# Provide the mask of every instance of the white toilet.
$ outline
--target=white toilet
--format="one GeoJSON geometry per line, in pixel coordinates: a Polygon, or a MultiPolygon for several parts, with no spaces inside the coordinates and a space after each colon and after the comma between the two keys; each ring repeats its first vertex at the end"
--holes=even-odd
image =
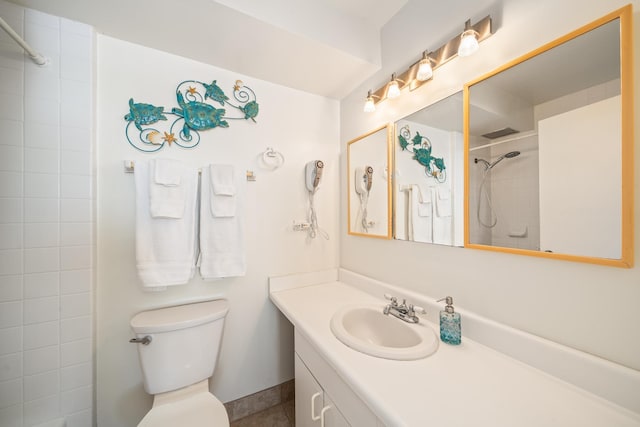
{"type": "Polygon", "coordinates": [[[227,300],[216,300],[157,309],[139,313],[132,318],[130,324],[137,337],[130,342],[136,342],[143,375],[145,392],[154,395],[153,406],[137,426],[141,427],[229,427],[229,420],[223,404],[209,391],[208,380],[213,374],[219,352],[225,316],[229,310],[227,300]]]}

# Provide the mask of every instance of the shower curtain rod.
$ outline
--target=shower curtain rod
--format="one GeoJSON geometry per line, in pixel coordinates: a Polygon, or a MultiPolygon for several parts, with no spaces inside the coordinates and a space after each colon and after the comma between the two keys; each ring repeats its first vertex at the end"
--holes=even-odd
{"type": "Polygon", "coordinates": [[[44,66],[48,64],[49,60],[45,57],[36,51],[19,36],[9,25],[5,20],[0,17],[0,27],[14,40],[23,48],[28,55],[37,65],[44,66]]]}

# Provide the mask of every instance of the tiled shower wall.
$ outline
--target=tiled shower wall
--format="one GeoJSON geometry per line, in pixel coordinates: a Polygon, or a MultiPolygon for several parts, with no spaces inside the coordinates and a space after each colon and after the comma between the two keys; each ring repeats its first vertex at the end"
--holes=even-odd
{"type": "Polygon", "coordinates": [[[55,420],[66,420],[67,426],[91,426],[93,405],[92,298],[94,239],[92,141],[92,61],[93,31],[88,26],[23,8],[0,0],[0,14],[26,41],[51,61],[45,68],[35,65],[5,33],[0,30],[0,425],[5,427],[37,425],[55,420]]]}

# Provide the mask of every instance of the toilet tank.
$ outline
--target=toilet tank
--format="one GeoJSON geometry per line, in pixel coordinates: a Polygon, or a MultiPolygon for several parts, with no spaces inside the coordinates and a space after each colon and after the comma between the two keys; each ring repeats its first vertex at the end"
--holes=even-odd
{"type": "Polygon", "coordinates": [[[222,299],[151,310],[139,313],[131,319],[130,324],[137,338],[150,337],[151,341],[148,345],[136,344],[142,369],[145,391],[151,395],[176,390],[204,380],[213,375],[219,352],[225,317],[228,311],[228,301],[222,299]]]}

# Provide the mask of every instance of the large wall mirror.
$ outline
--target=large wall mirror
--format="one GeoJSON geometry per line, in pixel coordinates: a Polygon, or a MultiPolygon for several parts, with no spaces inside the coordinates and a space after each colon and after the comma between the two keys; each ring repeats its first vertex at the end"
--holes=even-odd
{"type": "Polygon", "coordinates": [[[470,247],[624,267],[631,267],[633,260],[633,147],[631,27],[632,7],[627,6],[536,50],[465,86],[465,136],[466,188],[465,211],[466,223],[465,246],[470,247]]]}
{"type": "Polygon", "coordinates": [[[348,233],[354,235],[391,239],[391,155],[390,142],[392,135],[393,125],[387,125],[376,129],[347,143],[347,157],[348,233]]]}
{"type": "Polygon", "coordinates": [[[395,176],[394,193],[394,238],[401,240],[459,246],[463,246],[463,114],[463,92],[459,92],[432,104],[402,119],[395,123],[394,148],[394,171],[395,176]]]}

